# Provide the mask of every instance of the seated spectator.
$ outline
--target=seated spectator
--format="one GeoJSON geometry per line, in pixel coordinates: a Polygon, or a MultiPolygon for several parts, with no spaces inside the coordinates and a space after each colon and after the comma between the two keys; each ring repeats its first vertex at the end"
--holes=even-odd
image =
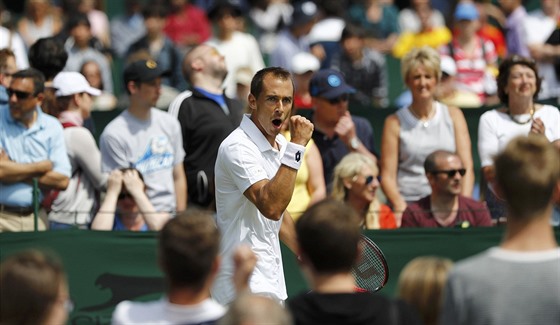
{"type": "Polygon", "coordinates": [[[87,229],[91,222],[94,206],[97,206],[97,192],[105,187],[108,175],[101,172],[101,155],[94,138],[90,131],[83,127],[83,121],[89,117],[94,96],[100,95],[100,91],[90,86],[84,76],[77,72],[61,72],[53,79],[53,86],[56,90],[55,94],[59,110],[54,116],[58,118],[64,128],[64,139],[72,170],[70,181],[66,191],[50,191],[48,198],[42,202],[48,201],[49,229],[66,229],[76,227],[87,229]]]}
{"type": "Polygon", "coordinates": [[[59,15],[55,13],[52,5],[51,0],[25,0],[25,13],[23,17],[19,19],[17,26],[18,31],[28,48],[34,44],[37,39],[54,36],[60,32],[63,26],[62,21],[59,15]]]}
{"type": "Polygon", "coordinates": [[[390,52],[399,34],[398,18],[398,9],[392,4],[387,4],[386,1],[378,0],[366,0],[361,3],[352,4],[349,10],[349,15],[350,21],[364,28],[367,33],[367,45],[373,49],[385,54],[390,52]]]}
{"type": "Polygon", "coordinates": [[[91,29],[92,35],[100,41],[105,48],[111,48],[110,29],[109,20],[107,14],[103,11],[97,9],[95,4],[100,1],[92,0],[77,0],[77,12],[87,15],[88,19],[91,24],[91,29]]]}
{"type": "MultiPolygon", "coordinates": [[[[29,67],[29,65],[26,46],[21,38],[18,33],[5,27],[0,25],[0,49],[8,48],[14,52],[16,60],[16,63],[18,70],[25,69],[29,67]]],[[[0,2],[0,16],[2,13],[2,8],[0,2]]]]}
{"type": "Polygon", "coordinates": [[[475,93],[458,87],[456,82],[457,68],[454,60],[448,56],[441,56],[441,64],[442,76],[435,95],[437,100],[448,106],[454,106],[462,108],[480,108],[483,104],[479,96],[475,93]]]}
{"type": "Polygon", "coordinates": [[[338,164],[335,169],[334,174],[333,187],[331,195],[333,199],[344,202],[353,207],[360,218],[358,224],[362,229],[389,229],[396,228],[396,223],[394,214],[388,206],[381,203],[377,197],[376,192],[379,186],[379,174],[377,166],[369,157],[359,153],[348,153],[338,164]]]}
{"type": "Polygon", "coordinates": [[[444,302],[440,319],[441,325],[486,324],[560,324],[560,290],[558,290],[558,276],[560,272],[560,249],[554,232],[550,224],[554,197],[560,192],[560,153],[545,136],[532,134],[528,136],[524,135],[514,138],[495,158],[496,188],[506,202],[508,219],[501,243],[497,246],[458,262],[450,272],[444,292],[444,302]]]}
{"type": "Polygon", "coordinates": [[[170,218],[169,212],[157,212],[145,192],[146,187],[142,175],[135,169],[119,169],[111,172],[107,181],[107,191],[104,199],[91,225],[91,230],[110,230],[119,231],[123,230],[134,231],[139,231],[160,230],[170,218]]]}
{"type": "MultiPolygon", "coordinates": [[[[475,4],[479,14],[480,27],[477,32],[477,35],[483,39],[490,40],[494,46],[499,59],[505,58],[507,54],[507,47],[505,41],[505,37],[499,23],[497,18],[493,16],[496,14],[500,16],[499,20],[505,20],[501,11],[491,1],[482,1],[480,2],[475,2],[475,4]],[[492,19],[494,23],[491,22],[492,19]]],[[[454,29],[454,35],[458,32],[454,29]]]]}
{"type": "Polygon", "coordinates": [[[276,45],[276,39],[279,31],[290,22],[293,8],[289,0],[258,0],[252,1],[252,5],[249,14],[251,21],[254,26],[256,35],[261,51],[265,57],[269,57],[276,45]]]}
{"type": "Polygon", "coordinates": [[[300,294],[288,300],[288,308],[292,313],[295,324],[389,324],[393,323],[404,324],[421,324],[416,314],[406,305],[401,302],[394,302],[383,296],[365,292],[356,292],[356,284],[351,270],[360,253],[358,249],[362,231],[356,226],[359,218],[355,211],[342,202],[331,200],[324,200],[313,206],[304,213],[296,224],[296,228],[300,266],[308,281],[312,291],[300,294]]]}
{"type": "Polygon", "coordinates": [[[293,110],[305,109],[309,109],[313,108],[312,97],[309,91],[309,84],[314,72],[318,71],[320,67],[320,61],[312,54],[305,52],[301,52],[292,57],[291,63],[291,69],[294,80],[295,89],[294,94],[294,103],[293,110]]]}
{"type": "Polygon", "coordinates": [[[332,67],[332,62],[333,58],[341,49],[340,39],[346,23],[343,17],[346,13],[348,4],[347,1],[335,0],[323,0],[317,2],[319,11],[317,23],[315,23],[308,36],[311,48],[310,52],[320,60],[321,65],[321,69],[327,69],[332,67]]]}
{"type": "Polygon", "coordinates": [[[164,29],[165,34],[170,38],[179,49],[187,51],[191,48],[204,42],[209,39],[212,33],[211,26],[205,11],[195,5],[191,4],[189,0],[168,0],[171,9],[166,21],[164,29]]]}
{"type": "Polygon", "coordinates": [[[527,15],[527,11],[523,5],[523,0],[499,0],[499,5],[506,18],[503,28],[505,31],[507,50],[508,55],[518,55],[526,57],[530,55],[529,49],[523,40],[523,22],[527,15]]]}
{"type": "Polygon", "coordinates": [[[12,75],[18,70],[16,64],[15,55],[13,51],[8,48],[0,49],[0,106],[8,104],[9,98],[7,90],[10,84],[12,79],[12,75]]]}
{"type": "Polygon", "coordinates": [[[453,38],[452,42],[439,48],[441,56],[449,56],[456,62],[457,70],[456,82],[459,89],[464,89],[476,93],[480,98],[483,103],[490,105],[496,103],[496,87],[495,83],[497,56],[493,43],[478,36],[477,32],[480,26],[478,10],[475,5],[469,2],[460,2],[456,9],[454,15],[457,34],[453,38]]]}
{"type": "Polygon", "coordinates": [[[402,227],[459,227],[463,228],[485,226],[491,226],[492,222],[488,209],[485,204],[461,195],[463,177],[467,171],[458,155],[448,151],[438,150],[427,156],[424,167],[431,189],[431,194],[419,200],[408,205],[402,216],[402,227]]]}
{"type": "Polygon", "coordinates": [[[401,109],[386,118],[381,143],[381,185],[397,219],[397,225],[400,226],[401,216],[409,202],[415,201],[430,194],[431,190],[423,167],[425,159],[429,154],[438,149],[456,152],[460,157],[465,169],[469,171],[462,183],[461,193],[466,196],[471,196],[474,183],[474,175],[470,136],[468,132],[466,121],[462,111],[456,107],[449,107],[439,102],[434,98],[441,75],[441,67],[440,58],[437,52],[429,46],[411,50],[401,61],[402,77],[411,92],[412,102],[409,106],[401,109]]]}
{"type": "Polygon", "coordinates": [[[67,279],[62,264],[55,258],[37,250],[27,250],[8,257],[0,264],[0,316],[0,324],[65,324],[68,319],[68,314],[73,310],[73,305],[69,297],[67,279]]]}
{"type": "Polygon", "coordinates": [[[450,259],[446,258],[431,256],[421,256],[415,258],[406,264],[399,276],[397,287],[397,297],[401,299],[417,310],[422,319],[424,325],[439,325],[439,316],[443,303],[443,290],[448,277],[448,273],[454,264],[450,259]]]}
{"type": "Polygon", "coordinates": [[[100,94],[93,98],[93,103],[92,110],[96,111],[99,110],[103,111],[115,109],[117,105],[117,98],[112,93],[104,92],[103,89],[104,89],[103,82],[101,74],[101,69],[97,62],[93,61],[87,61],[81,66],[80,72],[86,79],[91,86],[96,89],[100,90],[100,94]]]}
{"type": "Polygon", "coordinates": [[[340,41],[341,45],[341,51],[333,57],[332,68],[339,71],[344,75],[347,82],[357,90],[351,95],[351,99],[362,106],[380,108],[386,107],[388,103],[388,78],[386,65],[384,55],[377,51],[366,46],[365,39],[366,35],[364,29],[359,26],[348,24],[343,29],[340,41]]]}
{"type": "MultiPolygon", "coordinates": [[[[117,305],[112,317],[112,324],[119,325],[142,324],[213,324],[225,314],[226,308],[220,305],[210,298],[209,289],[213,283],[221,262],[221,258],[218,254],[220,242],[220,234],[214,222],[211,212],[195,211],[189,211],[172,219],[166,224],[158,235],[158,263],[165,277],[166,291],[164,297],[155,301],[144,302],[122,301],[117,305]]],[[[236,268],[232,281],[239,292],[246,290],[248,281],[256,263],[256,255],[246,246],[239,246],[236,251],[234,256],[236,268]]]]}
{"type": "Polygon", "coordinates": [[[129,47],[146,33],[142,12],[142,0],[125,0],[124,5],[125,11],[122,15],[118,15],[112,18],[110,22],[111,36],[111,45],[115,55],[119,58],[124,58],[129,47]]]}
{"type": "Polygon", "coordinates": [[[422,25],[428,25],[434,28],[446,27],[444,15],[438,10],[432,7],[430,0],[410,0],[410,7],[404,8],[399,12],[398,17],[399,28],[401,33],[406,33],[406,32],[414,34],[418,33],[422,31],[422,25]]]}
{"type": "Polygon", "coordinates": [[[66,41],[64,46],[68,54],[68,58],[64,70],[78,72],[85,61],[96,61],[101,68],[101,70],[104,88],[103,91],[113,93],[113,86],[111,68],[108,58],[101,52],[104,49],[99,45],[94,45],[98,42],[92,35],[90,23],[86,14],[73,14],[67,23],[70,36],[66,41]]]}

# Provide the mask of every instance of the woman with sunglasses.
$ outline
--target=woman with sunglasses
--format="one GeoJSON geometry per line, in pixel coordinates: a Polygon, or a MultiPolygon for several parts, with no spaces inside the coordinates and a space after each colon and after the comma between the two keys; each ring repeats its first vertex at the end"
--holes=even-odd
{"type": "Polygon", "coordinates": [[[145,192],[145,186],[142,175],[135,169],[129,168],[127,169],[115,170],[110,173],[105,198],[91,225],[91,230],[158,231],[163,227],[170,217],[169,213],[163,212],[157,212],[149,200],[145,192]]]}
{"type": "Polygon", "coordinates": [[[345,202],[356,210],[361,217],[360,226],[366,229],[392,229],[397,227],[395,217],[392,211],[387,205],[381,204],[375,193],[379,187],[378,170],[377,166],[372,159],[365,155],[360,153],[350,153],[343,158],[336,166],[334,172],[333,187],[331,195],[333,199],[345,202]]]}
{"type": "Polygon", "coordinates": [[[511,139],[519,135],[526,135],[530,133],[542,134],[547,137],[549,141],[560,143],[560,113],[557,107],[549,105],[542,105],[535,102],[541,88],[541,82],[535,60],[515,55],[504,60],[500,65],[497,79],[498,95],[503,106],[486,112],[480,118],[478,132],[478,150],[481,162],[483,181],[481,192],[485,198],[493,219],[498,220],[504,216],[505,212],[504,202],[497,196],[490,185],[494,178],[493,157],[506,146],[511,139]]]}
{"type": "Polygon", "coordinates": [[[467,197],[471,197],[474,181],[473,165],[471,149],[471,142],[465,118],[461,110],[455,107],[449,107],[439,102],[435,98],[436,89],[441,77],[440,58],[436,50],[428,47],[422,47],[411,50],[403,59],[401,65],[403,79],[410,90],[412,95],[412,103],[386,118],[384,125],[381,146],[381,164],[382,188],[390,203],[397,219],[397,226],[401,225],[401,217],[409,202],[415,201],[430,194],[431,190],[423,166],[425,158],[432,152],[439,149],[457,153],[461,159],[467,172],[464,177],[461,193],[467,197]]]}

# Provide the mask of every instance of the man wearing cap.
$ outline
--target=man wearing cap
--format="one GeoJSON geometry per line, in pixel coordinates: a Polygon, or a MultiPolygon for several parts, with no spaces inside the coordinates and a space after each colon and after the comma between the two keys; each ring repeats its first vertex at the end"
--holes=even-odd
{"type": "Polygon", "coordinates": [[[460,157],[456,154],[445,150],[437,150],[426,157],[424,164],[425,173],[431,188],[431,194],[409,204],[403,214],[401,227],[457,227],[466,228],[470,227],[493,226],[489,211],[485,204],[461,195],[462,182],[466,171],[460,157]]]}
{"type": "Polygon", "coordinates": [[[77,72],[61,72],[53,79],[53,86],[55,90],[56,101],[60,110],[56,114],[64,129],[64,139],[71,165],[71,177],[67,189],[63,191],[51,191],[43,202],[48,211],[49,229],[66,229],[75,227],[87,229],[92,220],[92,209],[96,202],[96,192],[103,189],[107,181],[107,174],[101,172],[101,155],[94,138],[90,131],[83,126],[83,120],[89,118],[93,102],[92,96],[97,96],[101,94],[101,90],[91,87],[83,75],[77,72]]]}
{"type": "Polygon", "coordinates": [[[312,118],[315,128],[313,135],[313,139],[318,147],[323,160],[325,181],[329,193],[331,189],[334,169],[337,164],[348,152],[359,152],[369,156],[373,161],[377,162],[377,153],[375,149],[373,130],[369,122],[364,118],[351,115],[348,110],[349,95],[355,92],[354,88],[348,85],[340,72],[330,69],[325,69],[315,73],[310,82],[310,93],[313,99],[314,112],[312,118]]]}
{"type": "Polygon", "coordinates": [[[183,167],[183,161],[185,154],[183,149],[180,125],[178,121],[169,114],[154,108],[160,94],[161,78],[165,73],[154,60],[140,60],[132,63],[125,68],[123,77],[126,89],[130,97],[130,106],[112,121],[108,124],[100,138],[100,146],[102,158],[102,168],[104,172],[122,168],[135,168],[142,173],[147,187],[147,194],[155,209],[159,212],[172,212],[185,210],[187,203],[187,189],[185,173],[183,167]]]}
{"type": "Polygon", "coordinates": [[[214,167],[218,150],[221,143],[233,130],[239,126],[243,113],[243,108],[240,102],[225,95],[222,84],[228,72],[224,57],[214,47],[207,44],[202,44],[191,50],[185,57],[183,63],[183,71],[185,78],[192,84],[192,89],[181,93],[171,104],[168,111],[171,115],[178,119],[182,129],[183,147],[186,153],[184,167],[188,183],[188,199],[190,208],[194,206],[215,210],[214,189],[214,167]]]}
{"type": "Polygon", "coordinates": [[[310,45],[307,36],[315,23],[318,11],[315,3],[311,1],[305,1],[294,4],[294,10],[292,14],[291,21],[287,28],[286,28],[279,33],[276,42],[277,46],[272,52],[270,56],[270,66],[278,66],[287,69],[291,69],[291,60],[298,52],[310,52],[310,45]]]}
{"type": "MultiPolygon", "coordinates": [[[[35,228],[33,215],[34,209],[34,198],[32,180],[37,179],[40,189],[55,189],[64,190],[68,185],[70,173],[70,163],[65,149],[62,127],[55,118],[42,112],[40,105],[44,95],[44,77],[37,69],[26,69],[13,74],[11,83],[7,90],[9,97],[9,106],[0,107],[0,231],[31,231],[35,228]]],[[[39,230],[46,230],[45,215],[41,213],[37,225],[39,230]]],[[[40,194],[36,199],[42,199],[40,194]]]]}

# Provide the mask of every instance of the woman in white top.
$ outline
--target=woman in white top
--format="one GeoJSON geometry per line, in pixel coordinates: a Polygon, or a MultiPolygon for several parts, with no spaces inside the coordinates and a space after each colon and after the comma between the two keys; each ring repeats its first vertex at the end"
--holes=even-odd
{"type": "MultiPolygon", "coordinates": [[[[484,113],[480,119],[478,133],[478,148],[484,180],[490,185],[494,178],[493,157],[506,146],[511,139],[519,135],[534,133],[541,134],[547,137],[550,142],[560,141],[560,113],[557,107],[549,105],[542,105],[534,102],[538,95],[541,87],[541,82],[535,60],[515,55],[504,60],[499,67],[499,74],[497,79],[498,95],[503,106],[484,113]]],[[[504,216],[505,208],[490,186],[487,192],[486,187],[482,189],[492,216],[495,220],[504,216]]]]}
{"type": "Polygon", "coordinates": [[[401,66],[403,79],[410,90],[413,98],[411,105],[402,109],[391,115],[385,120],[381,146],[381,185],[394,211],[398,227],[403,212],[407,206],[407,202],[415,201],[430,194],[431,190],[427,180],[423,166],[425,158],[435,150],[446,150],[457,153],[463,162],[467,172],[464,177],[462,195],[471,196],[474,182],[474,175],[471,148],[471,142],[464,116],[461,110],[455,107],[447,107],[434,99],[434,94],[441,77],[440,58],[436,50],[426,46],[411,50],[402,60],[401,66]]]}

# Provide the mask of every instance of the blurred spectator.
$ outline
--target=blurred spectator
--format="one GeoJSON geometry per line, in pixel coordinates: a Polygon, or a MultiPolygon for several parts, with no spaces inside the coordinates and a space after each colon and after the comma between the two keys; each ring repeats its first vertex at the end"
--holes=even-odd
{"type": "Polygon", "coordinates": [[[142,174],[135,169],[131,168],[127,169],[118,169],[111,172],[108,177],[107,182],[107,191],[100,207],[91,224],[91,230],[132,231],[157,231],[161,229],[170,218],[169,212],[158,212],[151,203],[146,193],[146,187],[142,174]]]}
{"type": "Polygon", "coordinates": [[[498,95],[503,106],[493,110],[488,111],[481,115],[478,128],[478,150],[481,163],[483,177],[481,188],[482,195],[486,200],[493,218],[499,221],[505,214],[505,206],[503,201],[497,194],[493,186],[494,176],[493,158],[504,149],[509,141],[516,136],[532,133],[542,134],[552,142],[560,140],[560,112],[556,107],[549,105],[543,105],[535,103],[541,84],[535,60],[514,55],[509,57],[500,64],[497,82],[498,86],[498,95]]]}
{"type": "Polygon", "coordinates": [[[111,35],[111,45],[113,50],[117,57],[124,58],[129,47],[144,35],[146,31],[144,24],[144,19],[142,15],[142,0],[125,0],[124,5],[124,12],[122,15],[118,15],[112,18],[110,23],[111,35]]]}
{"type": "Polygon", "coordinates": [[[154,60],[139,60],[128,65],[124,70],[123,78],[130,101],[128,108],[115,118],[105,128],[99,140],[102,157],[102,168],[105,173],[116,169],[134,167],[143,175],[147,189],[147,194],[156,211],[172,213],[186,209],[187,201],[186,179],[183,167],[184,154],[180,125],[178,121],[168,114],[159,110],[154,107],[160,95],[161,76],[165,73],[154,60]]]}
{"type": "Polygon", "coordinates": [[[288,307],[292,314],[296,324],[368,324],[372,325],[391,324],[421,324],[420,320],[410,307],[399,301],[393,301],[386,297],[368,292],[356,292],[356,284],[351,269],[358,257],[362,253],[359,249],[360,245],[361,231],[356,225],[359,219],[355,211],[342,202],[331,200],[323,200],[313,206],[304,213],[296,224],[296,229],[299,257],[299,264],[303,273],[308,281],[311,291],[302,293],[288,300],[288,307]]]}
{"type": "Polygon", "coordinates": [[[302,52],[293,56],[291,62],[291,69],[294,80],[295,87],[294,98],[294,105],[293,110],[305,109],[309,109],[313,108],[312,97],[309,91],[309,84],[314,72],[318,71],[320,67],[320,61],[313,55],[306,52],[302,52]]]}
{"type": "Polygon", "coordinates": [[[526,9],[522,4],[522,0],[497,0],[503,12],[506,16],[505,24],[503,27],[505,31],[507,49],[508,55],[513,55],[515,54],[527,57],[530,55],[529,50],[523,39],[523,22],[527,15],[526,9]]]}
{"type": "Polygon", "coordinates": [[[539,99],[555,98],[560,97],[560,36],[559,32],[560,26],[560,0],[540,0],[541,7],[535,11],[530,13],[523,21],[523,32],[525,43],[528,47],[531,55],[538,63],[540,77],[543,79],[539,95],[539,99]]]}
{"type": "MultiPolygon", "coordinates": [[[[46,114],[41,110],[40,105],[44,95],[44,77],[40,71],[32,68],[15,72],[8,88],[9,106],[0,107],[0,189],[0,231],[31,231],[35,230],[34,219],[34,203],[42,198],[41,194],[35,199],[33,180],[37,180],[38,186],[44,190],[54,189],[63,190],[68,186],[71,168],[64,142],[62,127],[56,118],[46,114]]],[[[37,230],[46,230],[46,216],[43,212],[39,214],[37,230]]]]}
{"type": "Polygon", "coordinates": [[[370,123],[365,118],[351,115],[349,111],[349,96],[356,90],[346,83],[341,73],[335,70],[328,69],[316,71],[310,82],[310,88],[314,109],[311,121],[315,124],[312,138],[318,147],[322,157],[324,169],[324,178],[327,185],[327,193],[331,192],[334,171],[335,167],[345,155],[351,152],[358,152],[368,155],[373,161],[377,162],[373,130],[370,123]]]}
{"type": "Polygon", "coordinates": [[[0,324],[19,324],[23,325],[38,324],[65,324],[68,319],[68,314],[73,310],[73,304],[69,297],[67,278],[61,262],[53,256],[48,255],[38,250],[33,249],[20,252],[6,258],[0,265],[0,311],[0,324]]]}
{"type": "Polygon", "coordinates": [[[284,28],[290,21],[293,12],[293,8],[289,0],[254,0],[249,12],[249,16],[255,27],[255,33],[259,43],[261,51],[265,57],[268,57],[272,52],[276,46],[276,40],[278,32],[284,28]]]}
{"type": "Polygon", "coordinates": [[[242,67],[249,67],[253,75],[258,71],[265,67],[265,65],[256,39],[250,34],[239,31],[239,21],[242,15],[243,1],[237,0],[216,0],[214,4],[208,12],[208,17],[216,27],[214,36],[207,43],[216,48],[225,58],[228,72],[230,72],[224,81],[225,94],[231,98],[236,98],[237,85],[235,78],[235,72],[242,67]]]}
{"type": "Polygon", "coordinates": [[[406,264],[402,270],[399,276],[397,288],[397,297],[401,299],[414,308],[420,315],[424,325],[439,325],[439,315],[441,311],[443,303],[443,290],[448,277],[448,273],[454,264],[450,259],[446,258],[431,256],[421,256],[415,258],[406,264]]]}
{"type": "Polygon", "coordinates": [[[441,68],[442,74],[440,82],[436,91],[436,95],[437,100],[448,106],[456,106],[462,108],[479,108],[484,104],[476,93],[457,87],[456,79],[457,69],[455,62],[450,56],[441,56],[441,68]]]}
{"type": "Polygon", "coordinates": [[[63,191],[51,191],[43,202],[48,201],[48,207],[49,229],[54,230],[76,228],[88,229],[92,219],[93,210],[98,204],[98,192],[104,188],[107,180],[107,174],[101,173],[101,156],[94,138],[90,131],[82,126],[85,119],[89,118],[94,96],[98,96],[102,92],[90,86],[84,76],[77,72],[61,72],[53,79],[53,86],[56,90],[55,94],[59,111],[54,116],[58,118],[64,128],[64,139],[68,156],[71,166],[71,177],[67,189],[63,191]]]}
{"type": "Polygon", "coordinates": [[[410,6],[401,10],[398,15],[398,20],[400,31],[401,33],[408,32],[415,34],[419,33],[426,29],[421,26],[430,26],[433,28],[438,28],[446,26],[444,15],[438,10],[433,8],[430,0],[410,0],[410,6]]]}
{"type": "Polygon", "coordinates": [[[434,97],[441,75],[440,57],[436,51],[429,47],[422,47],[409,52],[401,61],[402,77],[412,94],[412,103],[408,106],[387,117],[384,124],[381,147],[381,183],[383,190],[391,205],[397,219],[397,225],[400,226],[401,216],[408,203],[419,199],[429,194],[431,190],[423,167],[425,159],[432,152],[439,149],[455,152],[459,155],[468,173],[463,182],[461,194],[471,197],[474,181],[473,161],[471,151],[471,142],[465,118],[461,110],[456,107],[449,107],[437,101],[434,97]]]}
{"type": "Polygon", "coordinates": [[[479,16],[476,6],[469,2],[461,2],[456,8],[454,15],[457,33],[454,37],[452,42],[445,46],[440,47],[440,52],[442,56],[449,56],[455,60],[457,68],[456,82],[459,89],[464,89],[477,94],[483,103],[491,105],[497,103],[495,79],[496,74],[497,55],[494,47],[491,41],[483,39],[477,35],[477,31],[480,27],[479,16]]]}
{"type": "Polygon", "coordinates": [[[388,80],[387,69],[384,55],[377,51],[366,46],[365,34],[365,30],[359,26],[348,24],[343,30],[340,42],[342,50],[333,59],[332,68],[339,71],[345,76],[345,80],[357,91],[351,95],[351,99],[355,101],[364,107],[385,108],[388,103],[388,80]]]}
{"type": "Polygon", "coordinates": [[[96,38],[102,43],[105,48],[111,48],[110,29],[109,20],[107,14],[103,11],[97,9],[98,4],[100,0],[78,0],[78,5],[77,9],[79,13],[86,14],[91,25],[91,31],[92,35],[96,38]]]}
{"type": "Polygon", "coordinates": [[[506,201],[508,218],[502,242],[497,246],[458,262],[450,272],[444,292],[444,302],[440,319],[441,325],[486,324],[556,324],[560,323],[560,292],[558,288],[558,276],[560,272],[560,249],[550,222],[553,206],[553,198],[560,190],[560,152],[542,135],[523,135],[512,139],[494,159],[497,190],[506,201]]]}
{"type": "Polygon", "coordinates": [[[174,88],[179,91],[185,90],[187,86],[186,82],[183,77],[181,71],[181,60],[182,56],[171,40],[165,35],[164,30],[167,18],[167,9],[162,5],[155,3],[146,6],[142,11],[146,30],[146,34],[130,46],[127,52],[127,56],[140,52],[145,52],[149,53],[150,57],[158,63],[158,65],[162,70],[168,72],[162,78],[162,84],[174,88]]]}
{"type": "Polygon", "coordinates": [[[62,28],[62,22],[60,17],[55,13],[51,4],[51,0],[26,0],[26,5],[25,14],[18,22],[17,27],[18,31],[28,48],[35,43],[35,41],[41,38],[50,37],[59,33],[62,28]]]}
{"type": "Polygon", "coordinates": [[[256,294],[244,293],[238,297],[229,305],[228,310],[222,318],[217,321],[216,325],[241,325],[260,324],[289,325],[294,324],[289,311],[269,297],[262,296],[256,294]]]}
{"type": "Polygon", "coordinates": [[[347,9],[348,1],[340,0],[317,0],[319,11],[318,20],[314,25],[308,37],[311,48],[311,53],[321,60],[321,69],[331,68],[333,57],[340,52],[341,48],[340,41],[342,33],[346,23],[342,17],[345,13],[347,9]]]}
{"type": "MultiPolygon", "coordinates": [[[[19,70],[28,68],[29,66],[26,47],[24,42],[18,33],[12,28],[7,28],[0,24],[0,49],[7,48],[13,51],[15,55],[17,68],[19,70]]],[[[1,18],[7,13],[3,7],[1,0],[0,2],[0,17],[1,18]]],[[[0,19],[0,23],[2,20],[0,19]]]]}
{"type": "MultiPolygon", "coordinates": [[[[500,10],[500,9],[490,2],[490,0],[486,0],[481,2],[475,2],[475,4],[479,14],[479,18],[480,26],[476,34],[483,39],[490,40],[493,44],[496,50],[498,57],[502,59],[506,57],[507,52],[507,48],[505,38],[502,30],[498,27],[492,24],[489,20],[492,19],[496,20],[492,15],[497,13],[498,14],[503,15],[500,10]]],[[[454,34],[456,34],[457,30],[454,30],[454,34]]],[[[503,19],[505,20],[505,16],[503,19]]]]}
{"type": "Polygon", "coordinates": [[[250,109],[248,101],[248,96],[250,93],[250,86],[253,75],[252,70],[248,67],[240,67],[235,74],[235,78],[237,87],[236,96],[237,100],[241,102],[247,113],[250,112],[250,109]]]}
{"type": "Polygon", "coordinates": [[[449,151],[438,150],[428,155],[424,163],[425,174],[431,187],[431,194],[415,202],[409,204],[403,214],[402,221],[402,227],[458,227],[462,228],[486,226],[493,226],[488,209],[485,204],[461,195],[463,178],[467,172],[459,156],[449,151]]]}
{"type": "Polygon", "coordinates": [[[100,41],[96,41],[91,32],[91,27],[87,15],[83,14],[75,14],[69,18],[67,23],[70,36],[66,41],[64,46],[68,54],[68,58],[64,70],[78,72],[85,61],[96,61],[101,68],[103,83],[105,92],[113,93],[113,83],[110,63],[107,57],[101,52],[102,48],[101,44],[94,45],[100,41]]]}
{"type": "Polygon", "coordinates": [[[103,82],[101,74],[101,70],[97,62],[93,61],[87,61],[81,66],[80,72],[86,79],[91,86],[96,89],[100,90],[100,95],[93,97],[93,103],[92,110],[96,111],[98,110],[102,111],[111,110],[116,108],[117,102],[117,98],[113,94],[103,91],[103,82]]]}
{"type": "Polygon", "coordinates": [[[204,42],[209,39],[212,33],[211,26],[206,14],[203,10],[192,4],[187,0],[168,0],[170,8],[170,12],[167,17],[164,29],[165,34],[170,38],[179,49],[186,51],[195,46],[204,42]]]}
{"type": "Polygon", "coordinates": [[[377,196],[377,190],[380,185],[379,180],[379,171],[377,165],[368,157],[359,153],[348,153],[337,165],[334,172],[333,181],[332,198],[339,201],[345,202],[355,210],[359,217],[358,224],[361,229],[391,229],[396,228],[396,223],[394,214],[388,206],[381,203],[377,196]]]}
{"type": "Polygon", "coordinates": [[[18,70],[16,64],[14,52],[8,48],[0,49],[0,107],[8,104],[9,98],[7,90],[10,84],[12,79],[12,75],[18,70]]]}
{"type": "Polygon", "coordinates": [[[363,27],[367,32],[367,45],[382,53],[390,53],[399,33],[398,18],[398,10],[394,5],[383,3],[382,0],[364,0],[363,3],[356,3],[352,5],[349,10],[349,17],[351,21],[363,27]]]}
{"type": "Polygon", "coordinates": [[[276,40],[276,47],[271,53],[269,65],[281,67],[289,70],[291,67],[291,60],[297,53],[310,51],[308,35],[316,20],[318,11],[316,5],[312,0],[294,3],[294,10],[289,25],[283,30],[279,34],[276,40]]]}
{"type": "Polygon", "coordinates": [[[223,140],[234,130],[238,127],[243,115],[243,108],[240,102],[224,95],[222,84],[228,72],[224,57],[213,47],[207,44],[202,44],[191,50],[185,57],[183,61],[183,71],[185,78],[192,85],[191,89],[180,94],[170,105],[169,113],[178,120],[181,126],[182,143],[185,153],[183,164],[187,178],[188,198],[189,204],[193,207],[215,210],[214,167],[219,147],[223,140]]]}

